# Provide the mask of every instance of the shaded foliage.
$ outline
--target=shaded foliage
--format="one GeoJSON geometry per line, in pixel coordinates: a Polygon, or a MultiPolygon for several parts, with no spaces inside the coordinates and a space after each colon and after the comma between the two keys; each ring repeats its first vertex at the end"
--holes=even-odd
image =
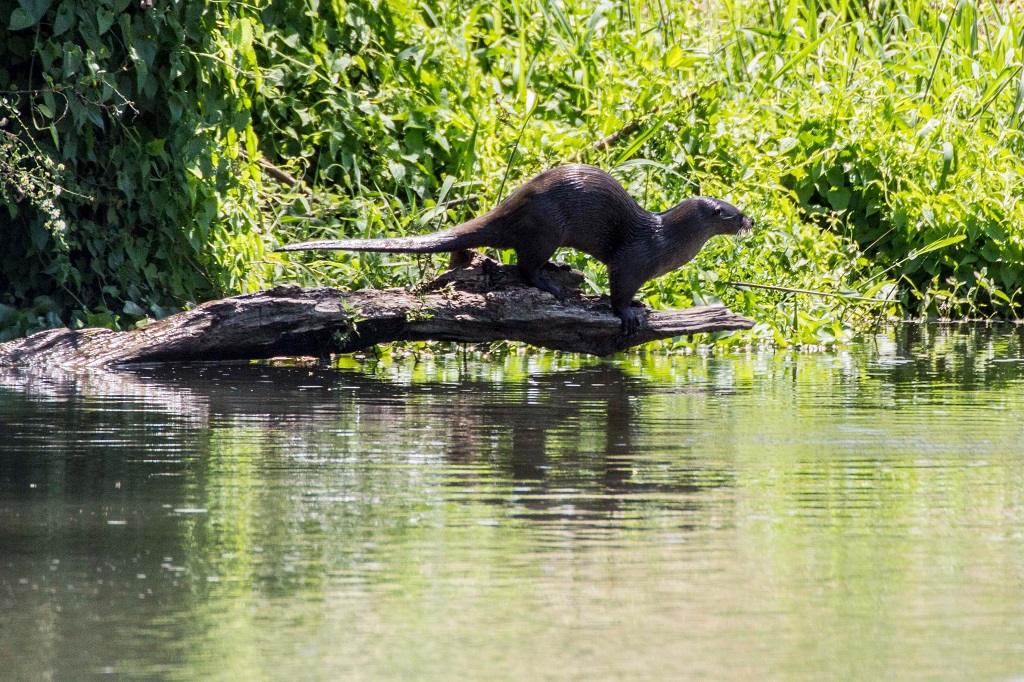
{"type": "MultiPolygon", "coordinates": [[[[250,164],[238,162],[237,139],[255,148],[248,106],[238,94],[235,69],[215,69],[229,30],[226,7],[200,2],[142,4],[119,0],[84,3],[71,0],[35,3],[30,26],[24,14],[27,3],[0,3],[0,17],[11,17],[6,31],[0,29],[0,90],[8,90],[7,105],[15,111],[13,134],[28,140],[64,167],[52,184],[62,189],[57,206],[65,229],[55,230],[37,203],[5,202],[9,219],[1,222],[6,256],[0,260],[0,291],[6,305],[17,307],[43,296],[57,320],[66,323],[116,325],[118,316],[163,315],[187,303],[237,287],[216,245],[237,242],[259,220],[257,211],[226,211],[227,206],[245,204],[255,189],[250,164]]],[[[27,316],[20,321],[20,332],[51,321],[27,316]]]]}

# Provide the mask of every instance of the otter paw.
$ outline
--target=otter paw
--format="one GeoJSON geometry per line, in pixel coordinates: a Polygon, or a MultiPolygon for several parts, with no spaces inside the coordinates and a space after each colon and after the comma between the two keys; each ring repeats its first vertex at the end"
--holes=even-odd
{"type": "Polygon", "coordinates": [[[627,307],[618,314],[622,323],[621,328],[624,335],[631,335],[637,332],[641,327],[643,319],[641,315],[632,307],[627,307]]]}
{"type": "Polygon", "coordinates": [[[560,302],[564,300],[565,294],[561,287],[547,279],[539,276],[535,276],[532,281],[532,285],[553,295],[560,302]]]}

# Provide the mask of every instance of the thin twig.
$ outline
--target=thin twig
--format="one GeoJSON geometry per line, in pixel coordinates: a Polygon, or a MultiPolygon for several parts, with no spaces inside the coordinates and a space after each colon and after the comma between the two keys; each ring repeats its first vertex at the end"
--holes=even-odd
{"type": "MultiPolygon", "coordinates": [[[[280,183],[289,187],[295,187],[299,185],[300,181],[290,174],[274,165],[264,157],[260,156],[257,160],[257,164],[271,177],[280,183]]],[[[245,150],[239,150],[240,155],[245,159],[249,161],[249,156],[245,150]]]]}
{"type": "MultiPolygon", "coordinates": [[[[655,105],[642,116],[633,119],[619,130],[610,134],[593,145],[592,151],[602,151],[607,149],[616,144],[619,140],[632,134],[640,128],[643,122],[656,115],[661,109],[661,105],[655,105]]],[[[699,89],[692,90],[679,98],[678,102],[691,101],[699,93],[701,89],[712,87],[718,83],[716,79],[704,85],[699,89]]]]}
{"type": "Polygon", "coordinates": [[[601,151],[607,149],[617,143],[619,139],[631,135],[639,129],[642,121],[648,117],[657,114],[660,108],[659,106],[654,106],[648,114],[642,118],[635,118],[629,122],[619,130],[598,141],[593,147],[594,151],[601,151]]]}
{"type": "Polygon", "coordinates": [[[893,301],[888,298],[883,299],[838,293],[828,292],[822,292],[813,290],[751,283],[735,281],[726,281],[725,284],[732,286],[754,288],[791,293],[796,293],[814,295],[822,297],[829,297],[838,298],[876,303],[892,303],[893,301]]]}
{"type": "Polygon", "coordinates": [[[441,204],[446,208],[452,208],[466,204],[478,204],[480,199],[479,195],[474,194],[452,199],[441,204]]]}

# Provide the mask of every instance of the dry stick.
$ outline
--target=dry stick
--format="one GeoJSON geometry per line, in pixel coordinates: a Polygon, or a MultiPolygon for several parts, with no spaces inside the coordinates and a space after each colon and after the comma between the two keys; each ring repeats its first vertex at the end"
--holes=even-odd
{"type": "Polygon", "coordinates": [[[473,194],[463,197],[452,199],[441,204],[446,208],[453,208],[465,204],[475,204],[479,203],[480,195],[473,194]]]}
{"type": "MultiPolygon", "coordinates": [[[[600,151],[608,149],[622,138],[630,135],[637,131],[645,120],[648,120],[660,111],[662,105],[654,105],[644,116],[635,118],[629,122],[622,128],[595,143],[592,148],[593,151],[600,151]]],[[[694,89],[682,96],[679,100],[686,101],[691,101],[700,90],[694,89]]],[[[714,86],[719,81],[713,80],[702,87],[706,88],[714,86]]]]}
{"type": "Polygon", "coordinates": [[[299,180],[285,171],[276,167],[265,158],[261,157],[257,162],[268,175],[279,182],[289,187],[294,187],[300,184],[299,180]]]}
{"type": "Polygon", "coordinates": [[[733,286],[754,288],[791,293],[797,293],[813,295],[824,297],[845,298],[843,299],[862,301],[876,303],[893,303],[889,298],[882,299],[837,293],[823,292],[812,290],[759,284],[735,281],[726,281],[725,284],[733,286]]]}
{"type": "MultiPolygon", "coordinates": [[[[295,187],[301,184],[299,180],[285,171],[275,166],[264,157],[260,156],[256,161],[259,166],[271,177],[280,183],[289,187],[295,187]]],[[[239,150],[240,155],[248,161],[249,157],[245,150],[239,150]]]]}
{"type": "Polygon", "coordinates": [[[649,117],[658,113],[660,106],[654,106],[648,114],[648,115],[642,118],[636,118],[632,120],[619,130],[598,141],[593,148],[596,151],[601,151],[607,149],[613,145],[621,138],[631,135],[639,129],[642,121],[649,117]]]}

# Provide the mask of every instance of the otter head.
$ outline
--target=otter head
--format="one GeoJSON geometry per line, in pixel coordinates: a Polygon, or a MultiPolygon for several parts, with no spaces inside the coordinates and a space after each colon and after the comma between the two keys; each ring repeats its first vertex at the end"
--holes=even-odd
{"type": "Polygon", "coordinates": [[[724,201],[707,197],[701,197],[701,209],[705,221],[713,227],[714,234],[733,235],[750,232],[753,227],[752,220],[736,207],[724,201]]]}

